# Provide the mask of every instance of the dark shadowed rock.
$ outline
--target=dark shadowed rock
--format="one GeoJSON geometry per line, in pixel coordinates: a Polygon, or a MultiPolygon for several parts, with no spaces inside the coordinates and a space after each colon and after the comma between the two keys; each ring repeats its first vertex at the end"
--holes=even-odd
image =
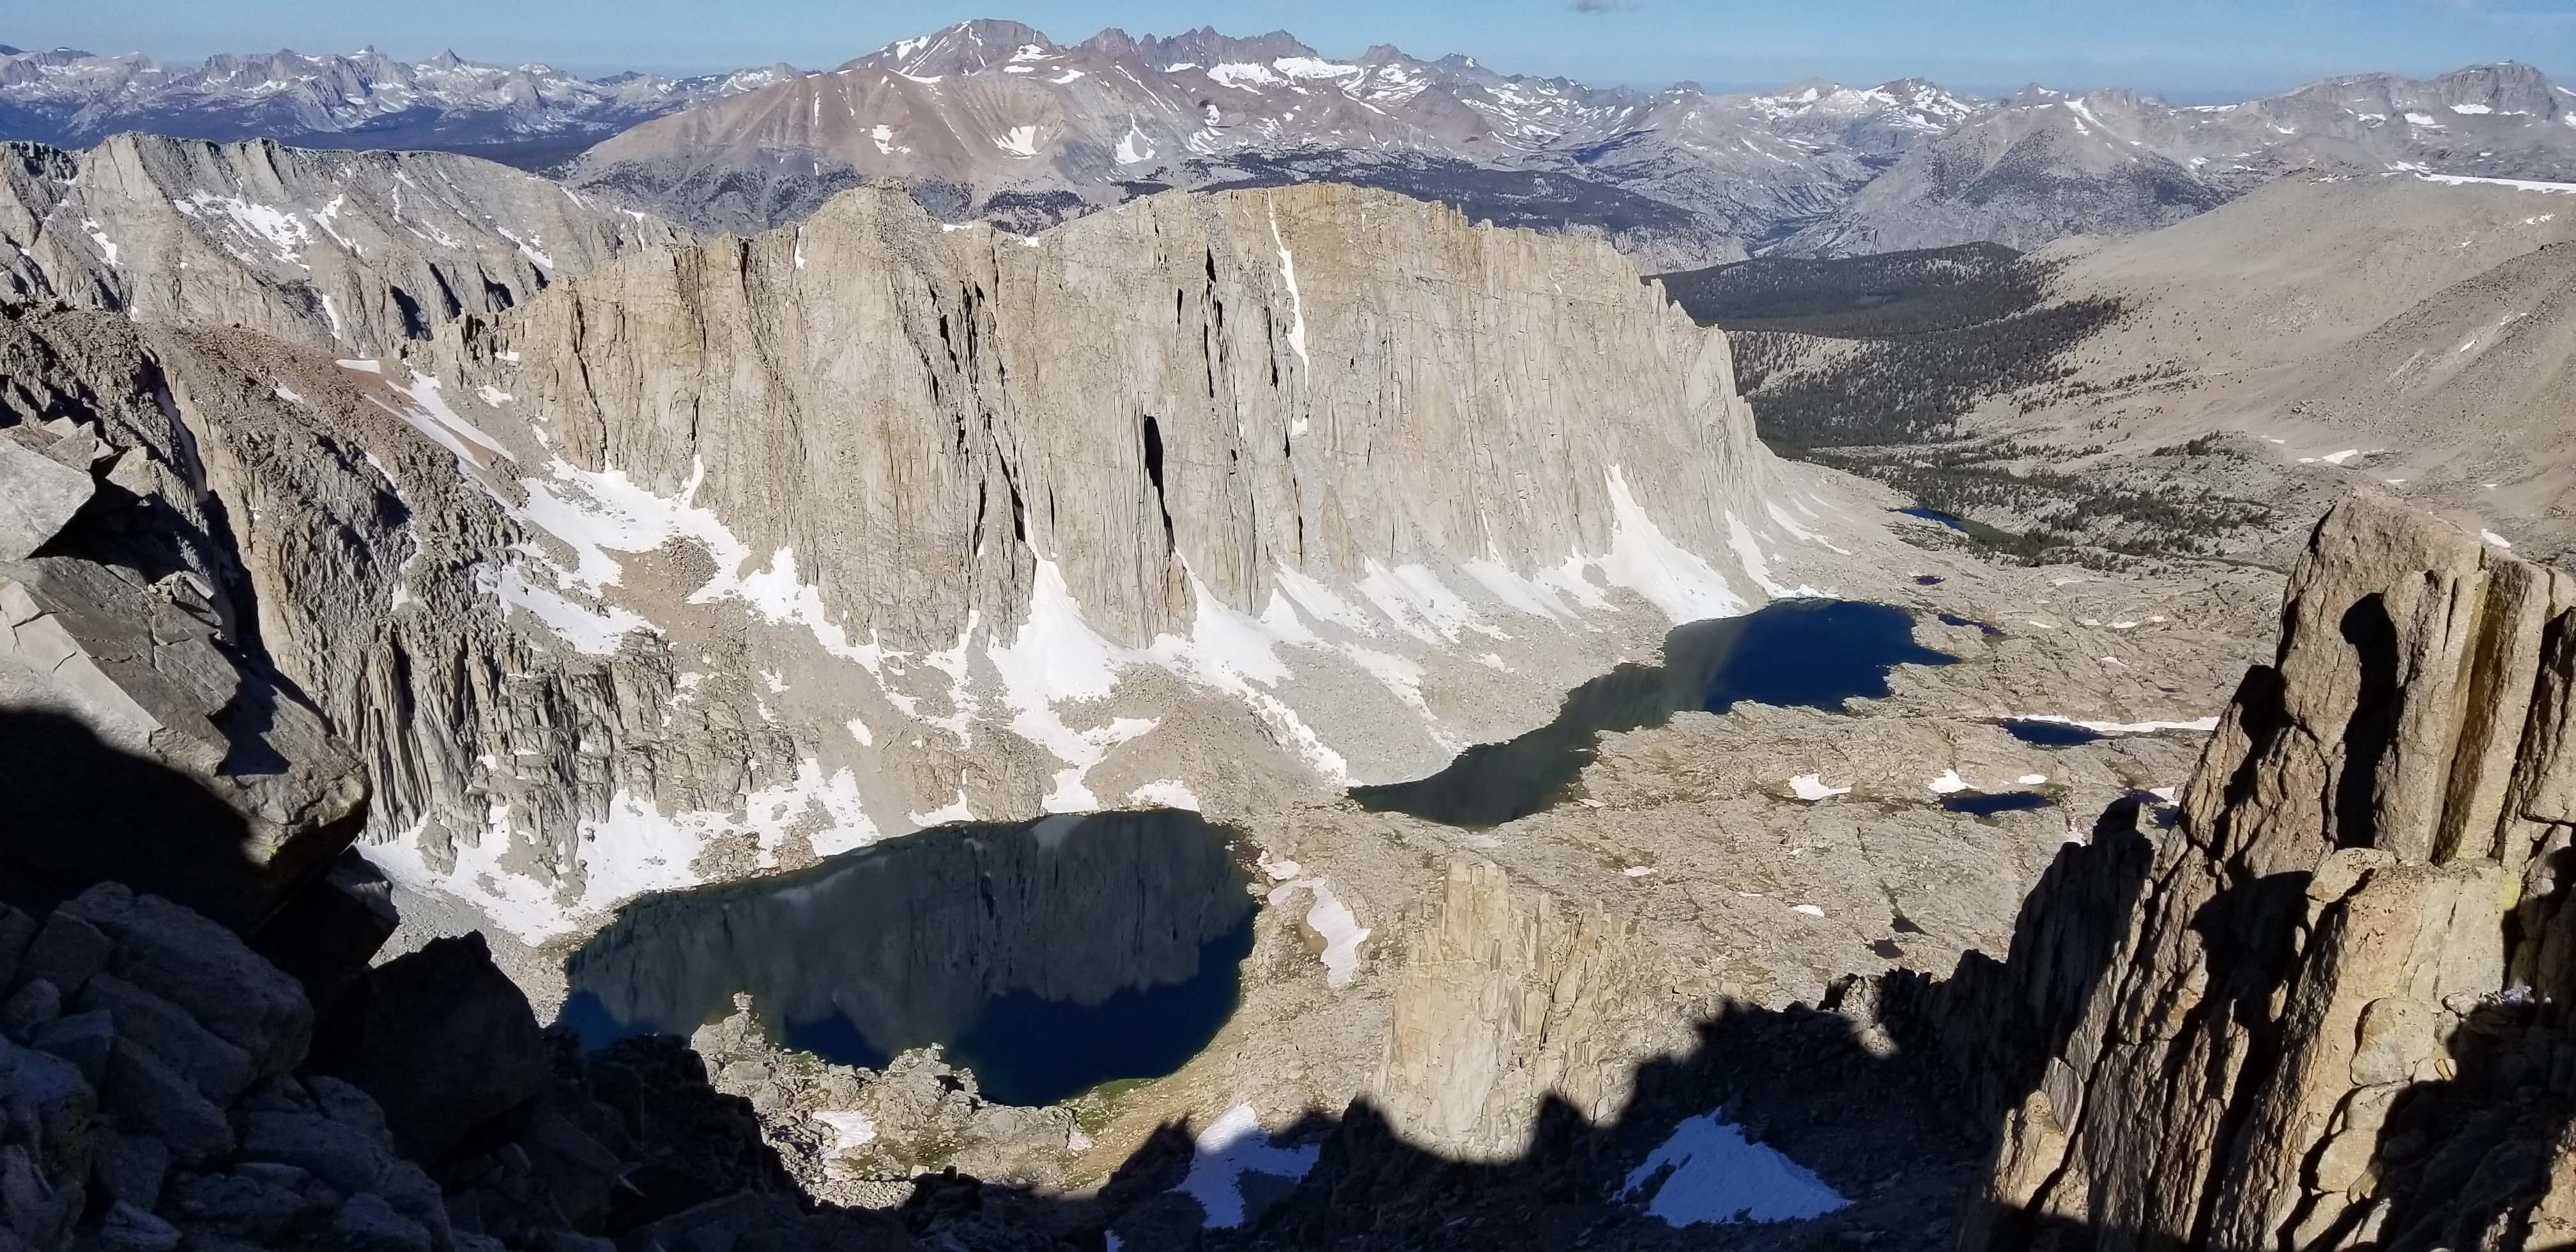
{"type": "Polygon", "coordinates": [[[103,883],[64,905],[60,912],[86,920],[115,939],[116,948],[108,967],[116,976],[183,1009],[212,1034],[248,1053],[254,1077],[283,1071],[302,1057],[311,1039],[312,1011],[297,983],[251,951],[233,932],[186,908],[154,896],[139,895],[115,883],[103,883]]]}
{"type": "Polygon", "coordinates": [[[230,1104],[253,1080],[250,1054],[213,1034],[177,1005],[115,976],[102,973],[89,980],[75,1006],[87,1013],[106,1013],[120,1037],[138,1042],[191,1080],[206,1098],[218,1104],[230,1104]]]}
{"type": "Polygon", "coordinates": [[[0,1041],[0,1093],[5,1093],[11,1123],[23,1115],[35,1123],[34,1161],[50,1177],[76,1177],[87,1170],[99,1103],[97,1093],[73,1064],[48,1053],[0,1041]]]}
{"type": "Polygon", "coordinates": [[[232,1239],[258,1247],[316,1209],[299,1187],[243,1169],[229,1173],[181,1176],[171,1182],[159,1213],[181,1227],[192,1240],[232,1239]]]}
{"type": "Polygon", "coordinates": [[[132,1040],[120,1040],[110,1056],[105,1106],[119,1129],[151,1135],[167,1144],[175,1163],[187,1168],[232,1152],[237,1143],[223,1109],[206,1099],[188,1077],[132,1040]]]}
{"type": "Polygon", "coordinates": [[[23,911],[0,903],[0,988],[17,984],[19,964],[38,927],[37,920],[23,911]]]}
{"type": "Polygon", "coordinates": [[[21,958],[19,972],[22,985],[38,980],[50,982],[58,993],[77,993],[90,977],[104,967],[112,946],[107,936],[81,918],[57,912],[43,924],[21,958]]]}
{"type": "Polygon", "coordinates": [[[430,1232],[418,1223],[395,1211],[389,1202],[379,1195],[364,1194],[350,1198],[341,1208],[316,1242],[316,1247],[334,1252],[431,1252],[433,1244],[430,1232]]]}
{"type": "Polygon", "coordinates": [[[96,1234],[97,1246],[104,1252],[170,1252],[179,1247],[183,1237],[178,1229],[137,1204],[120,1199],[111,1205],[96,1234]]]}
{"type": "Polygon", "coordinates": [[[548,1076],[547,1044],[523,993],[494,964],[481,934],[438,940],[375,970],[354,994],[356,1019],[346,1054],[325,1060],[327,1068],[375,1097],[404,1152],[423,1161],[439,1161],[474,1128],[523,1104],[536,1095],[548,1076]]]}
{"type": "Polygon", "coordinates": [[[111,1129],[100,1132],[93,1147],[92,1182],[103,1194],[118,1204],[129,1204],[148,1213],[156,1209],[169,1174],[170,1158],[167,1147],[157,1140],[146,1136],[124,1134],[111,1129]]]}
{"type": "Polygon", "coordinates": [[[50,979],[34,978],[22,985],[4,1000],[0,1000],[0,1034],[24,1040],[33,1029],[58,1017],[61,1011],[62,997],[50,979]]]}
{"type": "Polygon", "coordinates": [[[31,1047],[58,1057],[72,1064],[93,1087],[103,1083],[115,1039],[113,1020],[104,1012],[93,1011],[73,1014],[44,1023],[29,1033],[28,1042],[31,1047]]]}

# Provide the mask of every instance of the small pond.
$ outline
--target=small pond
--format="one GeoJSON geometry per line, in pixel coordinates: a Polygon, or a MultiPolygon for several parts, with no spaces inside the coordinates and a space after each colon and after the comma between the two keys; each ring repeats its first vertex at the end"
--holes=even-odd
{"type": "Polygon", "coordinates": [[[1890,510],[1897,513],[1933,522],[1981,543],[1996,547],[2013,548],[2023,544],[2026,537],[1946,511],[1922,506],[1913,506],[1890,510]]]}
{"type": "Polygon", "coordinates": [[[566,963],[570,994],[562,1018],[591,1047],[636,1034],[681,1035],[731,1014],[735,994],[747,993],[775,1039],[838,1063],[881,1069],[894,1053],[940,1043],[951,1062],[972,1070],[986,1097],[1014,1105],[1047,1105],[1111,1080],[1167,1076],[1204,1048],[1235,1009],[1255,911],[1249,876],[1226,831],[1184,811],[1058,815],[1031,823],[953,825],[886,841],[791,874],[651,897],[631,905],[566,963]]]}
{"type": "Polygon", "coordinates": [[[2075,723],[2033,718],[2007,718],[1997,723],[2016,739],[2031,745],[2051,748],[2079,746],[2103,740],[2109,737],[2075,723]]]}
{"type": "Polygon", "coordinates": [[[1942,809],[1984,817],[2007,812],[2029,811],[2050,806],[2054,801],[2046,794],[2030,791],[1995,792],[1960,792],[1944,796],[1940,802],[1942,809]]]}
{"type": "Polygon", "coordinates": [[[1570,691],[1554,721],[1506,742],[1471,746],[1439,773],[1417,781],[1353,788],[1351,796],[1370,810],[1399,812],[1459,827],[1490,827],[1542,810],[1555,801],[1594,757],[1599,734],[1663,724],[1678,710],[1724,711],[1739,702],[1839,710],[1848,698],[1882,698],[1891,694],[1886,674],[1898,664],[1945,665],[1957,659],[1914,643],[1912,617],[1901,608],[1862,602],[1801,599],[1776,602],[1750,615],[1692,623],[1673,630],[1665,639],[1662,665],[1625,664],[1570,691]]]}

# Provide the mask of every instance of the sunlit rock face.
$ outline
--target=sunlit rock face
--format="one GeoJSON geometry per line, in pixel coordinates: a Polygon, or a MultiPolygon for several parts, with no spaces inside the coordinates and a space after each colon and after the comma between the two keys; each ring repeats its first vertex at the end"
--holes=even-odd
{"type": "Polygon", "coordinates": [[[172,381],[244,549],[265,648],[359,749],[374,789],[367,852],[401,886],[451,895],[526,941],[562,937],[637,894],[786,869],[936,824],[1166,804],[1266,812],[1300,794],[1429,775],[1463,748],[1542,724],[1571,675],[1598,674],[1687,622],[1742,613],[1821,580],[1865,521],[1755,443],[1722,334],[1696,328],[1605,245],[1472,225],[1450,210],[1381,192],[1323,186],[1149,199],[1032,237],[943,225],[901,195],[853,192],[795,229],[645,252],[557,282],[503,314],[464,314],[404,358],[295,352],[240,333],[173,334],[172,381]]]}

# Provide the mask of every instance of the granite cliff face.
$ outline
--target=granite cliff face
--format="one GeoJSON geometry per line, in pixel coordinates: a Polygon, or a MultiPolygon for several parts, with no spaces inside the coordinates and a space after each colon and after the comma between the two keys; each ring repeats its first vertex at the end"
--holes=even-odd
{"type": "Polygon", "coordinates": [[[223,144],[124,133],[78,153],[29,143],[0,146],[0,286],[14,302],[56,300],[158,323],[233,326],[351,356],[371,355],[426,334],[462,313],[502,310],[531,297],[560,275],[586,270],[624,252],[684,238],[656,218],[595,205],[544,180],[487,162],[445,154],[306,151],[263,140],[223,144]]]}
{"type": "Polygon", "coordinates": [[[1452,211],[1382,193],[1319,187],[1149,200],[1032,238],[942,225],[897,193],[854,193],[798,229],[635,255],[496,316],[463,316],[403,361],[301,352],[246,333],[192,329],[158,337],[174,391],[233,521],[267,655],[365,758],[374,791],[368,853],[401,883],[453,893],[524,938],[555,936],[633,893],[794,865],[933,823],[1142,804],[1253,806],[1307,787],[1426,774],[1462,746],[1543,721],[1560,674],[1594,672],[1684,620],[1737,612],[1783,590],[1829,504],[1755,444],[1721,335],[1692,327],[1605,245],[1471,226],[1452,211]]]}
{"type": "Polygon", "coordinates": [[[1684,1042],[1656,1029],[1656,1008],[1667,983],[1652,954],[1634,935],[1634,922],[1511,884],[1499,866],[1464,859],[1451,862],[1440,901],[1404,929],[1411,937],[1397,976],[1384,1057],[1371,1094],[1393,1127],[1415,1142],[1456,1160],[1503,1160],[1525,1151],[1542,1101],[1556,1098],[1595,1123],[1607,1121],[1625,1104],[1638,1066],[1661,1045],[1677,1051],[1684,1042]]]}
{"type": "Polygon", "coordinates": [[[2277,662],[2251,672],[2181,798],[2179,823],[2146,845],[2087,848],[2132,887],[2028,932],[2005,971],[2019,1013],[1983,1014],[1972,1027],[2055,1040],[2022,1089],[1994,1092],[2004,1131],[1966,1247],[2024,1246],[2037,1237],[2090,1246],[2511,1247],[2552,1245],[2576,1232],[2569,1075],[2567,853],[2576,828],[2576,757],[2569,754],[2576,583],[2565,571],[2528,564],[2422,517],[2356,501],[2327,516],[2291,579],[2277,662]]]}
{"type": "Polygon", "coordinates": [[[969,611],[1017,620],[1048,565],[1105,635],[1132,645],[1187,622],[1197,581],[1224,605],[1257,614],[1294,570],[1348,573],[1440,556],[1534,560],[1609,549],[1625,498],[1689,552],[1723,547],[1726,503],[1762,489],[1765,473],[1722,341],[1665,308],[1609,249],[1470,227],[1452,211],[1390,195],[1321,187],[1212,197],[1165,196],[1080,227],[1032,237],[943,228],[902,197],[862,192],[800,228],[620,266],[501,321],[476,320],[443,337],[429,359],[469,389],[493,386],[542,419],[578,470],[621,472],[657,494],[677,496],[703,464],[694,503],[716,512],[755,554],[786,549],[832,619],[898,648],[949,644],[969,611]]]}

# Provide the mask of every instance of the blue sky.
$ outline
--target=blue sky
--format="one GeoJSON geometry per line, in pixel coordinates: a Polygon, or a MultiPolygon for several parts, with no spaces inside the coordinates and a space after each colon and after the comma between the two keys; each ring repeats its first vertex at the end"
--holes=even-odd
{"type": "Polygon", "coordinates": [[[476,60],[545,60],[572,68],[711,69],[780,61],[821,69],[890,41],[970,16],[1016,17],[1070,43],[1108,25],[1162,34],[1207,23],[1234,34],[1287,28],[1330,55],[1388,41],[1420,56],[1463,51],[1503,70],[1564,74],[1595,83],[1775,84],[1814,75],[1866,82],[1915,73],[1974,90],[2041,81],[2064,87],[2131,85],[2193,99],[2278,89],[2327,74],[2383,69],[2420,74],[2509,57],[2576,73],[2576,0],[1482,0],[1247,0],[1233,4],[1183,0],[998,0],[826,3],[816,0],[458,0],[392,5],[330,0],[0,0],[0,42],[194,59],[209,52],[278,48],[348,51],[370,41],[398,55],[427,55],[447,47],[476,60]]]}

